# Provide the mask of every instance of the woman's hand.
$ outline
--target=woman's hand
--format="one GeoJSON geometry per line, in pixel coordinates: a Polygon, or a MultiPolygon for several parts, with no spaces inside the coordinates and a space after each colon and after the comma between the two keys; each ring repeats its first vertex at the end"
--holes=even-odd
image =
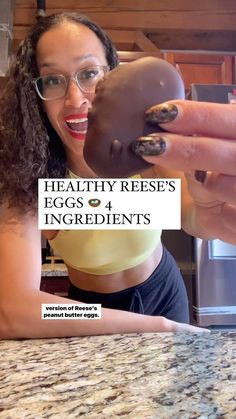
{"type": "Polygon", "coordinates": [[[151,321],[152,321],[154,325],[156,322],[156,330],[154,326],[154,331],[159,332],[171,332],[176,333],[174,332],[191,333],[210,333],[210,330],[203,328],[198,327],[188,324],[176,322],[160,316],[156,316],[158,317],[153,317],[151,321]]]}
{"type": "Polygon", "coordinates": [[[166,103],[152,107],[146,113],[147,120],[169,132],[158,132],[150,136],[141,138],[133,144],[133,150],[147,161],[159,166],[184,172],[188,183],[188,189],[193,201],[191,210],[196,221],[196,232],[201,231],[200,237],[211,238],[217,238],[231,243],[236,244],[236,105],[186,101],[171,101],[166,103]]]}

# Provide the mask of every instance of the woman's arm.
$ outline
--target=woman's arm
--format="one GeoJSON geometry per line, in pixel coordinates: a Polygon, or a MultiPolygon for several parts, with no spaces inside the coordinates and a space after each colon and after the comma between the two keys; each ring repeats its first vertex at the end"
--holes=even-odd
{"type": "Polygon", "coordinates": [[[182,331],[197,331],[201,330],[188,325],[184,325],[169,321],[162,317],[155,317],[142,315],[116,310],[102,309],[102,318],[98,320],[81,320],[75,319],[65,320],[61,319],[55,320],[41,320],[41,304],[53,303],[58,304],[66,303],[75,304],[73,300],[53,295],[40,291],[41,271],[41,235],[38,229],[36,219],[27,215],[20,218],[12,211],[5,208],[1,210],[0,235],[0,270],[1,274],[0,285],[0,339],[29,338],[43,338],[92,335],[137,332],[182,331]]]}

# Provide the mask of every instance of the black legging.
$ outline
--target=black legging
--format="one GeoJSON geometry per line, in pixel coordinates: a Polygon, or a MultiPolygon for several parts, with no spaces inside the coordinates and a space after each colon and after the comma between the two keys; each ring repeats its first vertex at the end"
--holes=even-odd
{"type": "Polygon", "coordinates": [[[163,246],[163,255],[160,263],[148,279],[138,285],[118,292],[110,293],[102,293],[87,291],[78,288],[71,284],[69,291],[69,298],[86,303],[100,304],[105,308],[109,308],[116,309],[154,316],[160,315],[172,320],[184,323],[189,323],[189,310],[187,294],[183,279],[179,269],[172,255],[163,246]]]}

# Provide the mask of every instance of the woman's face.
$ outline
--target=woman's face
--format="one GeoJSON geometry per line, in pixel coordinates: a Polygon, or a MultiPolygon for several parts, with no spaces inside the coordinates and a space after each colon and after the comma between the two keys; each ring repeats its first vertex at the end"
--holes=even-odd
{"type": "MultiPolygon", "coordinates": [[[[61,74],[65,76],[72,76],[82,69],[99,65],[103,66],[107,65],[104,48],[102,44],[95,34],[90,29],[83,25],[69,22],[65,22],[57,26],[44,33],[38,41],[36,53],[37,60],[40,76],[55,74],[61,74]]],[[[73,79],[70,79],[67,91],[66,96],[62,98],[49,101],[43,101],[43,105],[51,124],[61,139],[64,145],[68,160],[75,160],[75,157],[83,157],[83,149],[87,126],[87,114],[95,93],[83,93],[73,79]]]]}

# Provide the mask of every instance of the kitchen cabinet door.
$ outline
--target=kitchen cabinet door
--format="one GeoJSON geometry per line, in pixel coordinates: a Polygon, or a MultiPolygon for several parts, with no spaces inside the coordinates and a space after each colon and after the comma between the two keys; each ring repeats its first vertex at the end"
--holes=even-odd
{"type": "Polygon", "coordinates": [[[236,56],[234,56],[233,59],[233,84],[236,84],[236,56]]]}
{"type": "Polygon", "coordinates": [[[58,276],[53,277],[51,276],[47,276],[49,277],[45,277],[41,278],[41,281],[40,290],[48,293],[60,296],[67,297],[68,295],[69,287],[70,283],[68,277],[58,276]]]}
{"type": "Polygon", "coordinates": [[[190,83],[211,84],[231,84],[234,82],[233,79],[234,57],[229,55],[209,54],[203,54],[188,53],[166,52],[164,54],[164,58],[178,69],[181,74],[185,84],[186,91],[188,92],[190,88],[190,83]]]}

